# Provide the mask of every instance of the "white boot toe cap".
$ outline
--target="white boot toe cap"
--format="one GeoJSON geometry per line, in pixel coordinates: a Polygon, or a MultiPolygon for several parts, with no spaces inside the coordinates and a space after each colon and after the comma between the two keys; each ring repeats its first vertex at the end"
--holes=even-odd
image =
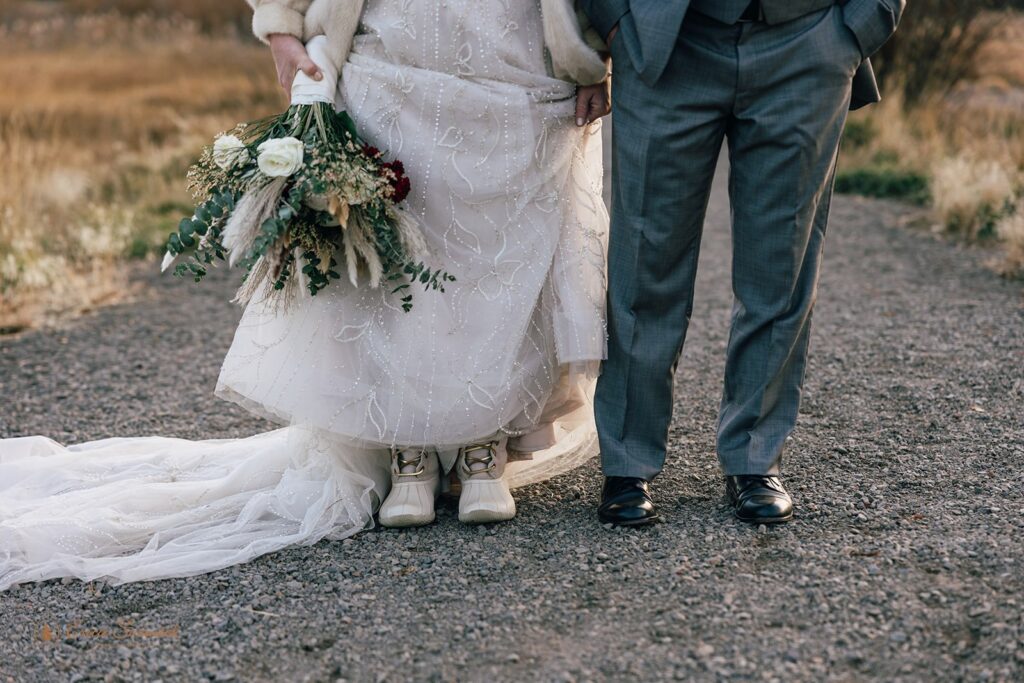
{"type": "Polygon", "coordinates": [[[435,518],[435,488],[432,482],[411,482],[395,485],[386,499],[379,512],[379,520],[382,525],[389,528],[419,526],[431,523],[435,518]]]}
{"type": "Polygon", "coordinates": [[[516,515],[516,509],[515,502],[505,481],[501,480],[484,480],[478,481],[470,480],[464,482],[459,502],[459,520],[464,523],[484,523],[504,521],[511,519],[516,515]]]}

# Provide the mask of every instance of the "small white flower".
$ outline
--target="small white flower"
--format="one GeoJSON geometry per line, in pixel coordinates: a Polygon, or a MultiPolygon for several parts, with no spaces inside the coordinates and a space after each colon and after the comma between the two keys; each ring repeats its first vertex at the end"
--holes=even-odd
{"type": "Polygon", "coordinates": [[[257,160],[260,170],[269,177],[286,177],[292,175],[302,167],[304,156],[304,146],[301,141],[293,137],[287,137],[268,140],[259,145],[258,149],[259,155],[257,160]]]}
{"type": "Polygon", "coordinates": [[[237,136],[231,135],[224,135],[217,138],[213,147],[213,158],[216,164],[223,170],[227,170],[237,165],[243,165],[251,159],[248,150],[245,145],[237,136]]]}

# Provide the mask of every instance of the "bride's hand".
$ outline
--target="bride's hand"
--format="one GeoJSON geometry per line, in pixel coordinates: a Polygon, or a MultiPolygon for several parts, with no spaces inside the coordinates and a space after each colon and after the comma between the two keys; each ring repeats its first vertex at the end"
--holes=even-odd
{"type": "Polygon", "coordinates": [[[318,81],[323,79],[323,75],[320,69],[309,57],[304,44],[297,38],[290,34],[270,34],[269,41],[278,76],[279,83],[290,100],[291,94],[291,89],[294,78],[299,70],[318,81]]]}
{"type": "Polygon", "coordinates": [[[576,97],[576,126],[584,126],[610,113],[611,109],[610,102],[610,80],[606,78],[603,82],[591,85],[578,87],[576,97]]]}

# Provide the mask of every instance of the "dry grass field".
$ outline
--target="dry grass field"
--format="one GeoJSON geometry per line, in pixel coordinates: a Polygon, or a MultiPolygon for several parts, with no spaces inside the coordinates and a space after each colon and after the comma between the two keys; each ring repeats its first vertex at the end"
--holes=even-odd
{"type": "Polygon", "coordinates": [[[245,35],[248,9],[244,2],[175,1],[174,6],[189,15],[134,11],[161,6],[160,2],[72,0],[66,3],[0,0],[0,241],[0,329],[17,329],[125,296],[128,279],[125,265],[130,259],[152,255],[181,216],[192,210],[184,185],[184,172],[203,144],[235,122],[271,113],[282,106],[267,50],[245,35]]]}
{"type": "MultiPolygon", "coordinates": [[[[242,0],[0,0],[0,335],[126,296],[130,261],[155,256],[168,232],[191,207],[184,185],[184,172],[203,144],[236,122],[269,114],[284,105],[275,84],[268,52],[248,36],[249,8],[242,0]]],[[[858,113],[852,120],[844,148],[840,185],[842,190],[908,198],[933,206],[936,229],[1005,244],[1007,258],[996,266],[1008,275],[1024,270],[1024,203],[1021,199],[1024,154],[1024,18],[1009,14],[978,56],[973,78],[939,100],[905,107],[898,96],[887,96],[885,104],[858,113]]]]}

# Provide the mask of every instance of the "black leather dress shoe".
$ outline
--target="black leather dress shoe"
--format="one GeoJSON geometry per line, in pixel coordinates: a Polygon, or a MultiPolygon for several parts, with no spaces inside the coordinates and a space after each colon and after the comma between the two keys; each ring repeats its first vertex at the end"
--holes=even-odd
{"type": "Polygon", "coordinates": [[[601,523],[610,523],[617,526],[641,526],[660,521],[659,515],[650,494],[650,484],[646,479],[629,477],[606,477],[602,493],[602,500],[597,512],[601,523]]]}
{"type": "Polygon", "coordinates": [[[726,476],[726,491],[732,505],[736,517],[742,521],[757,524],[768,524],[788,522],[793,518],[793,506],[791,498],[784,488],[780,479],[775,476],[754,475],[726,476]]]}

